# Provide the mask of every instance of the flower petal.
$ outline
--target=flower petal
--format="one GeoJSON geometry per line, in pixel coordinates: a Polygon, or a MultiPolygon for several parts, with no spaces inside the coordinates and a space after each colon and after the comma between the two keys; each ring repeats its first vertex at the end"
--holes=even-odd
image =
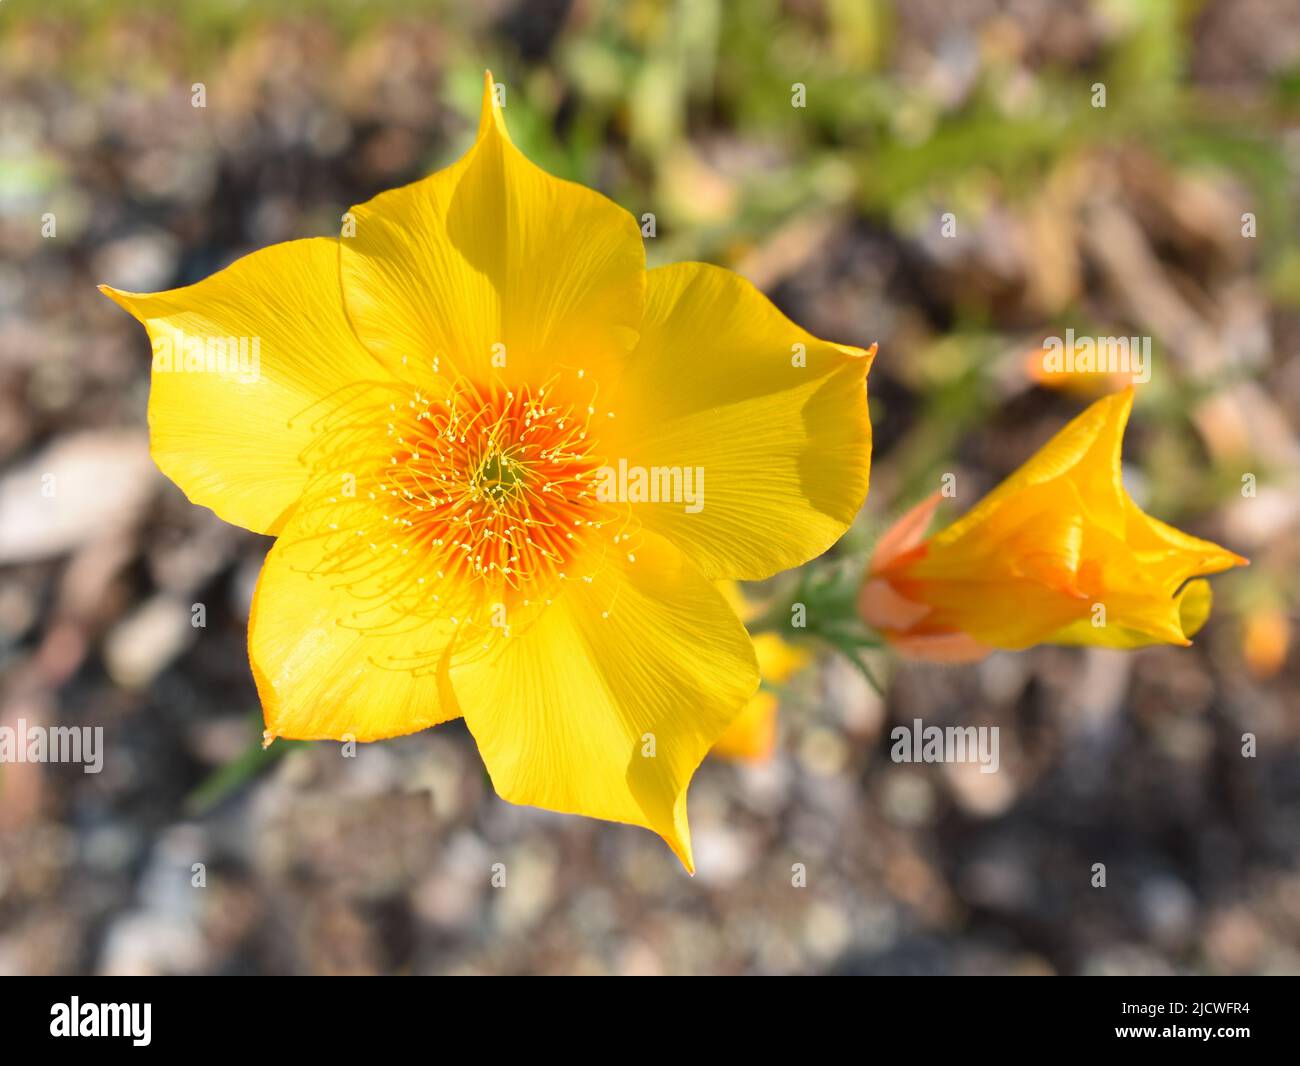
{"type": "Polygon", "coordinates": [[[960,540],[937,547],[943,532],[909,555],[900,556],[880,574],[903,602],[897,604],[877,587],[865,593],[861,606],[887,630],[905,628],[916,635],[964,631],[983,644],[1005,648],[1025,648],[1077,618],[1085,616],[1090,604],[1077,581],[1084,531],[1077,492],[1066,478],[1033,484],[990,510],[983,524],[970,528],[960,540]],[[908,620],[902,608],[907,602],[927,606],[930,612],[908,620]]]}
{"type": "Polygon", "coordinates": [[[505,383],[528,382],[537,387],[551,366],[564,365],[611,376],[635,341],[644,299],[644,246],[634,217],[608,199],[585,187],[552,177],[527,160],[510,141],[488,75],[478,140],[457,163],[413,184],[383,193],[351,211],[356,233],[342,239],[341,274],[349,316],[365,344],[384,362],[426,368],[437,358],[444,373],[454,371],[475,380],[498,375],[505,383]]]}
{"type": "Polygon", "coordinates": [[[312,421],[320,414],[319,401],[355,381],[383,376],[382,368],[357,341],[345,318],[339,292],[337,243],[319,238],[278,244],[243,257],[225,269],[194,285],[155,294],[127,293],[101,285],[101,290],[145,324],[154,350],[149,416],[152,455],[160,468],[194,503],[212,508],[222,519],[260,533],[276,533],[299,497],[308,474],[299,454],[312,438],[312,421]],[[214,356],[203,361],[196,359],[195,344],[214,356]]]}
{"type": "Polygon", "coordinates": [[[714,746],[711,754],[722,759],[741,762],[760,763],[768,761],[775,751],[778,729],[779,700],[772,692],[758,691],[750,700],[744,709],[714,746]]]}
{"type": "Polygon", "coordinates": [[[704,474],[703,509],[688,510],[681,501],[637,505],[642,524],[671,539],[711,578],[760,579],[802,563],[828,549],[853,520],[867,493],[871,438],[864,381],[874,352],[821,341],[791,322],[747,281],[721,268],[685,262],[650,271],[642,338],[609,404],[616,416],[605,451],[635,467],[678,467],[704,474]]]}
{"type": "MultiPolygon", "coordinates": [[[[253,599],[248,636],[250,660],[264,711],[268,738],[374,740],[411,733],[456,717],[455,703],[446,690],[446,675],[455,627],[445,619],[449,612],[434,602],[434,588],[424,593],[421,579],[412,580],[388,558],[369,566],[365,552],[383,553],[389,544],[350,543],[356,533],[346,516],[365,503],[345,504],[319,497],[314,482],[266,558],[253,599]],[[417,610],[420,603],[431,605],[427,613],[417,610]]],[[[361,500],[369,494],[363,483],[361,500]]]]}
{"type": "Polygon", "coordinates": [[[924,541],[926,531],[942,498],[942,493],[937,491],[912,507],[881,536],[872,555],[870,563],[870,573],[875,574],[887,569],[897,558],[915,549],[924,541]]]}
{"type": "Polygon", "coordinates": [[[761,676],[765,682],[775,685],[785,684],[809,664],[812,658],[807,646],[799,646],[786,641],[778,633],[766,632],[752,637],[761,676]]]}
{"type": "Polygon", "coordinates": [[[693,869],[685,791],[698,764],[743,708],[759,683],[754,651],[742,625],[716,589],[679,552],[661,538],[648,534],[636,550],[636,562],[602,569],[591,584],[575,581],[529,628],[502,641],[494,652],[479,661],[453,661],[450,682],[497,791],[507,801],[645,826],[662,836],[689,871],[693,869]]]}
{"type": "Polygon", "coordinates": [[[1206,575],[1249,564],[1247,559],[1214,543],[1183,532],[1141,511],[1131,499],[1126,499],[1128,525],[1125,539],[1146,568],[1172,592],[1189,576],[1206,575]]]}
{"type": "Polygon", "coordinates": [[[1185,637],[1190,638],[1200,631],[1208,620],[1212,607],[1213,595],[1210,583],[1203,579],[1197,579],[1189,582],[1177,597],[1179,610],[1181,628],[1185,637]]]}
{"type": "Polygon", "coordinates": [[[979,525],[1005,501],[1034,486],[1065,476],[1074,482],[1094,521],[1106,524],[1116,534],[1122,536],[1124,527],[1123,503],[1124,497],[1120,477],[1120,454],[1124,429],[1132,409],[1134,391],[1131,387],[1095,402],[1058,432],[1027,461],[957,521],[932,538],[936,544],[943,545],[959,540],[972,528],[979,525]]]}
{"type": "Polygon", "coordinates": [[[901,635],[889,637],[891,646],[903,656],[924,661],[952,664],[974,662],[987,657],[994,649],[961,632],[952,632],[930,635],[901,635]]]}

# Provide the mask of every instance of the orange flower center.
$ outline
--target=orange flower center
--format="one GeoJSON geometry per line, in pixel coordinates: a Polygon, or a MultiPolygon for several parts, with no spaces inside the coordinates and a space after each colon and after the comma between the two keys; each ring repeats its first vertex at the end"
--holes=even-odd
{"type": "Polygon", "coordinates": [[[519,628],[549,604],[560,583],[573,580],[592,581],[610,548],[630,551],[628,507],[597,500],[598,475],[605,461],[594,452],[595,389],[570,372],[566,381],[558,372],[537,388],[436,377],[421,389],[399,384],[362,383],[319,424],[318,444],[304,458],[315,471],[304,498],[308,522],[324,541],[320,573],[345,583],[358,599],[371,598],[405,618],[446,618],[457,624],[519,628]]]}
{"type": "Polygon", "coordinates": [[[501,580],[510,589],[547,582],[565,572],[583,543],[583,532],[601,529],[603,515],[594,500],[594,477],[602,462],[592,455],[588,433],[592,412],[556,400],[550,388],[506,390],[500,386],[484,389],[462,381],[439,400],[421,396],[387,427],[394,451],[382,486],[392,502],[387,513],[430,558],[441,560],[440,578],[501,580]]]}

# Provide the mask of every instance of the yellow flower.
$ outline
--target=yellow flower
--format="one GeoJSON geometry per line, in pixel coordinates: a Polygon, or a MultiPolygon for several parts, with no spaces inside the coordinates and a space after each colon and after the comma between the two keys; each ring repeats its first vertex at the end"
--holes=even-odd
{"type": "Polygon", "coordinates": [[[1154,643],[1186,645],[1208,617],[1211,599],[1208,581],[1189,579],[1246,564],[1245,559],[1214,544],[1183,533],[1143,513],[1123,489],[1120,473],[1121,441],[1134,398],[1131,388],[1095,402],[959,521],[925,541],[923,534],[940,497],[927,499],[902,518],[879,543],[858,603],[862,617],[904,653],[916,657],[950,661],[977,658],[994,648],[1021,649],[1040,643],[1081,644],[1128,648],[1154,643]]]}
{"type": "MultiPolygon", "coordinates": [[[[713,747],[711,754],[730,761],[761,763],[770,759],[776,747],[779,700],[773,692],[762,689],[753,695],[744,709],[713,747]]],[[[773,685],[783,685],[808,664],[810,656],[807,650],[790,644],[773,632],[764,632],[752,637],[761,680],[773,685]]],[[[720,582],[719,587],[727,601],[743,620],[749,621],[755,614],[752,604],[745,599],[734,582],[720,582]]]]}
{"type": "Polygon", "coordinates": [[[267,737],[385,739],[463,716],[499,794],[507,800],[645,826],[660,834],[691,868],[685,792],[696,767],[755,691],[759,675],[746,631],[712,583],[719,578],[761,578],[820,554],[846,529],[867,492],[870,440],[864,383],[871,353],[818,340],[789,321],[744,279],[698,262],[648,270],[635,218],[592,190],[547,176],[512,145],[488,74],[477,141],[450,167],[350,210],[339,239],[306,239],[269,247],[192,286],[151,296],[103,290],[145,324],[155,347],[149,417],[155,461],[191,498],[231,522],[278,537],[265,562],[251,611],[248,650],[265,714],[267,737]]]}

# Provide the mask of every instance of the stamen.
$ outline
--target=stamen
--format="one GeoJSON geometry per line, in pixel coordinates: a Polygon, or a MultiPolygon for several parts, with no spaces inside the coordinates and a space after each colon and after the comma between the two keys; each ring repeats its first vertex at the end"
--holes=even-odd
{"type": "MultiPolygon", "coordinates": [[[[598,502],[592,488],[604,461],[596,451],[596,384],[556,370],[534,388],[438,377],[430,378],[424,362],[419,387],[397,383],[364,382],[316,424],[318,442],[301,457],[314,470],[302,506],[298,535],[319,545],[319,561],[308,571],[347,593],[354,609],[339,623],[367,633],[410,634],[434,622],[472,631],[476,639],[492,640],[525,631],[553,601],[555,589],[577,562],[585,583],[595,584],[606,558],[634,560],[635,527],[627,505],[598,502]],[[509,624],[493,618],[504,607],[509,624]]],[[[423,658],[374,657],[377,665],[425,672],[432,650],[423,658]]]]}

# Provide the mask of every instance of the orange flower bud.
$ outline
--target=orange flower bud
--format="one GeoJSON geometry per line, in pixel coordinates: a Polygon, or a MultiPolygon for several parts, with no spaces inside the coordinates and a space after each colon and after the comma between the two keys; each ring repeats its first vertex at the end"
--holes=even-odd
{"type": "Polygon", "coordinates": [[[1017,650],[1041,643],[1076,644],[1129,648],[1155,643],[1186,645],[1210,614],[1209,583],[1191,579],[1246,564],[1247,560],[1212,543],[1185,534],[1143,513],[1121,485],[1121,441],[1134,398],[1132,388],[1097,401],[1056,435],[1024,465],[952,526],[927,539],[923,535],[939,499],[937,494],[910,511],[880,541],[858,601],[861,617],[903,653],[914,657],[950,661],[975,659],[995,648],[1017,650]]]}

